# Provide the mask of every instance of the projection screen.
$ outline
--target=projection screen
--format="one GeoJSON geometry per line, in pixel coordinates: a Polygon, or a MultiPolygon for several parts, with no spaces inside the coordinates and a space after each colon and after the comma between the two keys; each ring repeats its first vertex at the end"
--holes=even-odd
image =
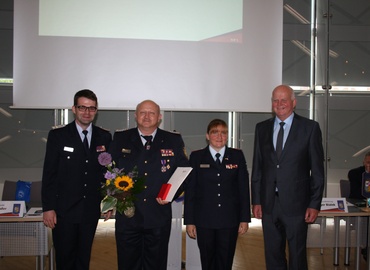
{"type": "Polygon", "coordinates": [[[282,0],[158,0],[154,1],[142,0],[14,0],[14,65],[13,108],[59,109],[70,108],[73,104],[73,96],[76,91],[87,88],[93,90],[98,96],[100,109],[119,110],[134,109],[139,101],[151,99],[157,102],[163,110],[184,111],[270,112],[270,100],[272,88],[281,83],[282,69],[282,0]]]}

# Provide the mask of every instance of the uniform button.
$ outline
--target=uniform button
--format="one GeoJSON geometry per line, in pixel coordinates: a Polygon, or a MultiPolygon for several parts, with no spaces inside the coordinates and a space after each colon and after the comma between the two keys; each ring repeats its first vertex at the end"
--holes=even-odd
{"type": "Polygon", "coordinates": [[[146,199],[143,199],[144,202],[146,202],[146,199]]]}
{"type": "Polygon", "coordinates": [[[85,172],[85,176],[86,175],[89,173],[85,172]]]}
{"type": "Polygon", "coordinates": [[[149,173],[144,173],[145,176],[149,175],[147,174],[149,173]]]}
{"type": "Polygon", "coordinates": [[[83,196],[84,199],[86,199],[86,196],[83,196]]]}
{"type": "Polygon", "coordinates": [[[220,194],[217,195],[220,196],[220,194]]]}
{"type": "Polygon", "coordinates": [[[277,166],[278,170],[279,168],[279,163],[277,166]]]}
{"type": "Polygon", "coordinates": [[[86,164],[87,163],[90,161],[86,160],[86,164]]]}
{"type": "Polygon", "coordinates": [[[220,182],[219,184],[218,182],[218,186],[221,186],[220,182]]]}
{"type": "Polygon", "coordinates": [[[219,172],[218,174],[217,172],[217,176],[220,176],[219,172]]]}
{"type": "Polygon", "coordinates": [[[144,161],[145,165],[147,162],[148,161],[144,161]]]}
{"type": "Polygon", "coordinates": [[[218,204],[218,207],[221,207],[221,204],[218,204]]]}
{"type": "Polygon", "coordinates": [[[67,159],[70,159],[70,156],[67,156],[67,159]]]}
{"type": "Polygon", "coordinates": [[[85,188],[87,185],[88,184],[84,184],[85,188]]]}
{"type": "Polygon", "coordinates": [[[144,188],[147,189],[147,186],[145,184],[144,188]]]}

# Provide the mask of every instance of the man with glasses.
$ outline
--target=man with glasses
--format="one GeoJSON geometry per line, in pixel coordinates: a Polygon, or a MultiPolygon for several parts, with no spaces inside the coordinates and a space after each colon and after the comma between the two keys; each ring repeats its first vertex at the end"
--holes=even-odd
{"type": "Polygon", "coordinates": [[[209,270],[220,269],[227,270],[231,270],[233,262],[234,254],[238,235],[244,234],[248,229],[248,224],[251,220],[249,185],[249,178],[245,158],[242,150],[230,148],[226,146],[228,139],[228,130],[227,125],[222,119],[214,119],[209,124],[207,129],[206,138],[209,143],[205,148],[192,152],[190,156],[190,163],[193,168],[190,178],[186,184],[184,211],[184,221],[188,235],[197,241],[200,252],[202,270],[209,270]]]}
{"type": "Polygon", "coordinates": [[[56,262],[58,270],[70,269],[81,270],[89,269],[89,265],[93,240],[100,215],[100,202],[102,198],[100,191],[101,186],[104,181],[104,167],[98,163],[98,155],[108,149],[112,138],[110,133],[92,124],[97,112],[98,101],[96,95],[91,90],[85,89],[77,92],[74,97],[74,103],[72,110],[75,116],[75,120],[62,128],[54,129],[49,132],[43,171],[42,186],[43,221],[46,226],[52,229],[53,241],[56,253],[56,262]]]}

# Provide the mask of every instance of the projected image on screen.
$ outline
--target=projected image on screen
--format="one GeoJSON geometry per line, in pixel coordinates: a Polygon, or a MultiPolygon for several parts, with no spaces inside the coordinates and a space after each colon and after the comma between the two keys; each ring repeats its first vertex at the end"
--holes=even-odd
{"type": "Polygon", "coordinates": [[[40,0],[40,6],[39,35],[44,36],[96,37],[101,38],[117,38],[163,40],[191,41],[241,42],[241,32],[243,21],[243,0],[121,0],[87,0],[71,1],[49,0],[40,0]]]}
{"type": "Polygon", "coordinates": [[[171,111],[222,111],[267,112],[271,110],[269,102],[272,88],[281,83],[282,65],[282,0],[264,1],[256,0],[14,0],[14,66],[13,107],[18,108],[33,108],[58,109],[71,108],[71,98],[78,89],[90,88],[99,96],[99,109],[133,110],[141,100],[152,99],[161,104],[161,109],[171,111]]]}

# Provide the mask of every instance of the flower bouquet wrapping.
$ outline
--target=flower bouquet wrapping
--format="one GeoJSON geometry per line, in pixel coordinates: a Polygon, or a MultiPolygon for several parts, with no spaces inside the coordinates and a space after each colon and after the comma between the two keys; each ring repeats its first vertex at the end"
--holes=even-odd
{"type": "Polygon", "coordinates": [[[115,208],[120,214],[124,213],[126,216],[131,217],[134,215],[135,211],[134,202],[136,199],[136,195],[140,193],[144,188],[144,183],[145,179],[142,177],[138,177],[138,172],[136,167],[130,172],[125,173],[123,169],[116,168],[115,163],[112,159],[112,157],[108,152],[103,152],[98,156],[98,160],[101,165],[106,167],[107,170],[104,176],[106,180],[105,184],[102,187],[102,193],[104,197],[101,203],[101,212],[105,213],[115,208]]]}

